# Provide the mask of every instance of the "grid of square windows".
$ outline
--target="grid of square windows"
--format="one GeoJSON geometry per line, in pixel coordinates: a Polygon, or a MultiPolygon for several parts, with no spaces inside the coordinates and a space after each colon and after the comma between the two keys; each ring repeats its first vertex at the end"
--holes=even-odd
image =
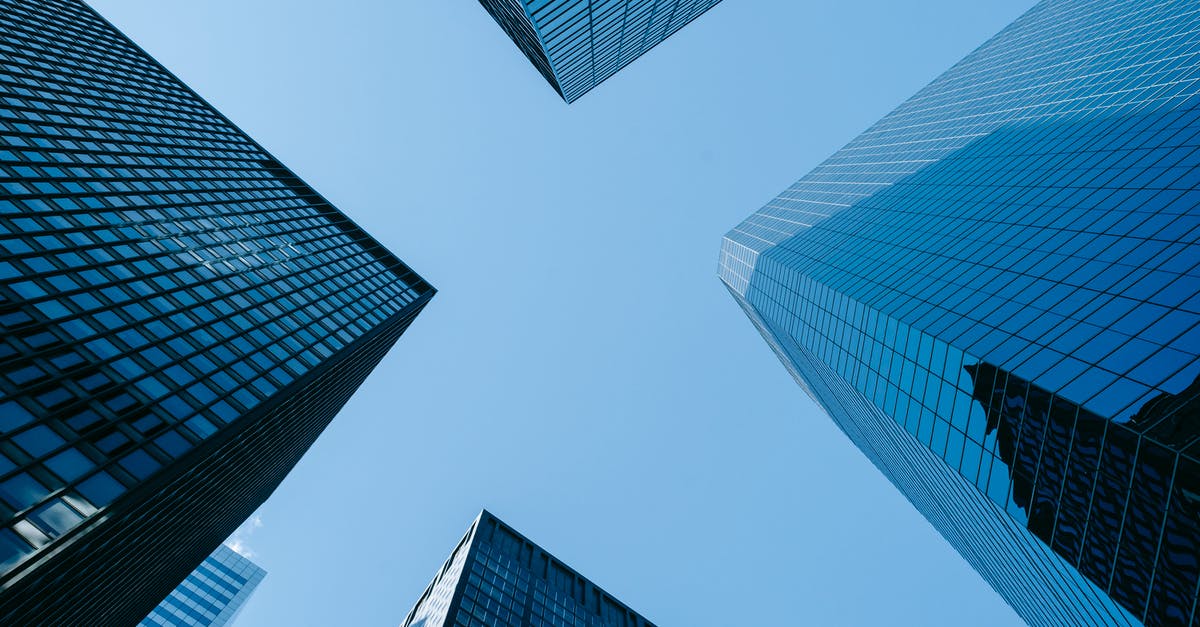
{"type": "Polygon", "coordinates": [[[0,435],[0,576],[66,534],[230,424],[259,407],[373,330],[416,307],[433,289],[83,4],[72,0],[37,2],[0,1],[0,435]]]}
{"type": "Polygon", "coordinates": [[[718,3],[721,0],[596,0],[480,0],[485,7],[567,102],[572,102],[718,3]]]}

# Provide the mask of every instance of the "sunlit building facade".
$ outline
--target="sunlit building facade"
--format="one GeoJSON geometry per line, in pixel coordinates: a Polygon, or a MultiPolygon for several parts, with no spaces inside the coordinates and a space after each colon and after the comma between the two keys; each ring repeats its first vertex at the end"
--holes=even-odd
{"type": "Polygon", "coordinates": [[[852,440],[1026,621],[1035,625],[1195,625],[1200,563],[1200,85],[1200,4],[1184,2],[1111,0],[1049,0],[1041,2],[727,234],[720,254],[720,278],[795,378],[852,440]]]}
{"type": "Polygon", "coordinates": [[[244,556],[222,544],[190,574],[140,623],[138,627],[222,627],[232,624],[251,595],[266,575],[266,571],[244,556]]]}
{"type": "Polygon", "coordinates": [[[136,624],[267,498],[434,293],[429,285],[91,9],[79,0],[0,0],[0,564],[0,625],[136,624]]]}
{"type": "Polygon", "coordinates": [[[473,627],[479,625],[521,627],[654,627],[652,623],[631,609],[485,510],[478,516],[403,622],[400,627],[473,627]]]}
{"type": "Polygon", "coordinates": [[[717,4],[719,0],[490,0],[479,1],[562,98],[569,103],[577,99],[717,4]]]}

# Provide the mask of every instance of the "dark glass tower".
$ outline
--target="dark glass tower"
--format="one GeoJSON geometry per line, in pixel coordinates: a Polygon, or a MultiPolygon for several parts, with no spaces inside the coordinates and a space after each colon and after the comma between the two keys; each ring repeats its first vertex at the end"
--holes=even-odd
{"type": "Polygon", "coordinates": [[[222,544],[190,574],[144,619],[139,623],[139,627],[222,627],[232,624],[250,596],[265,577],[266,571],[247,558],[222,544]]]}
{"type": "Polygon", "coordinates": [[[558,93],[570,104],[721,1],[714,0],[480,0],[481,3],[558,93]]]}
{"type": "Polygon", "coordinates": [[[429,285],[82,2],[77,0],[0,0],[0,625],[136,624],[267,498],[434,293],[429,285]]]}
{"type": "Polygon", "coordinates": [[[650,622],[485,510],[480,514],[402,623],[400,627],[472,627],[483,625],[502,627],[655,627],[650,622]]]}
{"type": "Polygon", "coordinates": [[[1200,6],[1193,2],[1106,0],[1048,0],[1040,3],[726,235],[720,259],[720,277],[795,378],[866,455],[1024,618],[1035,625],[1196,624],[1200,555],[1200,103],[1200,6]]]}

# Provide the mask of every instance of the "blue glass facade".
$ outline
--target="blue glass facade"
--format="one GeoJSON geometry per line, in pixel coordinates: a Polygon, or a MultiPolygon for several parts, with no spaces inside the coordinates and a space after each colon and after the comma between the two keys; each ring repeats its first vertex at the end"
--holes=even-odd
{"type": "Polygon", "coordinates": [[[475,521],[402,623],[402,627],[653,627],[651,623],[485,510],[475,521]]]}
{"type": "Polygon", "coordinates": [[[558,93],[569,103],[577,99],[717,4],[720,0],[480,0],[481,3],[558,93]]]}
{"type": "Polygon", "coordinates": [[[221,627],[231,624],[247,600],[265,576],[267,572],[246,558],[223,544],[207,558],[140,623],[138,627],[221,627]]]}
{"type": "Polygon", "coordinates": [[[727,234],[720,255],[720,278],[794,376],[864,452],[1010,604],[1031,624],[1193,624],[1200,574],[1200,191],[1200,6],[1186,2],[1107,0],[1048,0],[1040,3],[727,234]]]}
{"type": "Polygon", "coordinates": [[[0,435],[0,624],[136,623],[263,502],[433,294],[433,288],[103,19],[79,0],[0,0],[0,435]]]}

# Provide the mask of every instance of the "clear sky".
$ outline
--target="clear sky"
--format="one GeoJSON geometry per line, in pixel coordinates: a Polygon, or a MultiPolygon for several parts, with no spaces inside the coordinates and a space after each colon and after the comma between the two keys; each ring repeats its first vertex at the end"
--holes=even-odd
{"type": "Polygon", "coordinates": [[[1014,625],[1019,619],[813,404],[788,375],[715,276],[722,234],[1029,7],[1033,0],[839,0],[727,0],[568,108],[474,0],[92,0],[94,6],[441,291],[258,515],[262,524],[241,539],[268,573],[238,625],[398,625],[481,507],[490,510],[663,627],[791,625],[1014,625]]]}

